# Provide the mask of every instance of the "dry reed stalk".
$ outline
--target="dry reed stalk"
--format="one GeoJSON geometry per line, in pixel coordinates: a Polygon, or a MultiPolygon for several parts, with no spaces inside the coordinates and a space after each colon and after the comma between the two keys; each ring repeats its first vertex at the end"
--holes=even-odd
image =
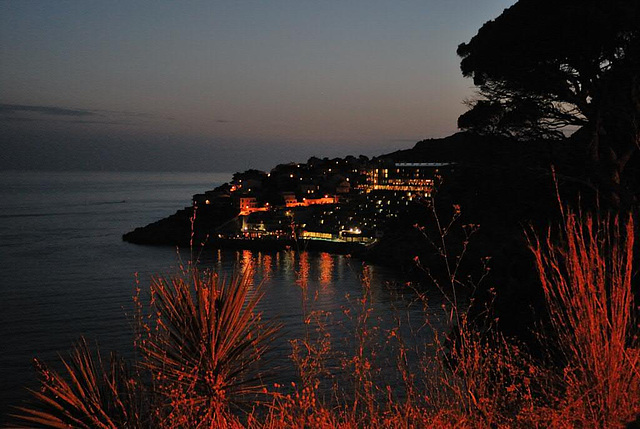
{"type": "MultiPolygon", "coordinates": [[[[490,257],[482,258],[476,266],[477,272],[475,278],[465,272],[475,264],[470,264],[468,250],[474,234],[479,230],[480,226],[475,224],[460,225],[461,210],[459,206],[454,206],[449,221],[441,221],[433,202],[430,206],[433,221],[429,228],[416,225],[434,251],[435,261],[443,267],[437,271],[416,261],[433,285],[441,292],[447,303],[451,332],[444,338],[432,327],[435,336],[431,352],[421,355],[418,371],[422,379],[424,397],[421,406],[426,408],[430,423],[446,427],[526,427],[536,419],[535,399],[532,390],[536,380],[544,371],[536,366],[528,355],[498,332],[492,312],[492,302],[485,303],[482,311],[477,310],[474,320],[469,316],[476,292],[485,281],[490,270],[490,257]],[[459,295],[460,290],[467,293],[463,296],[459,295]]],[[[428,305],[424,294],[417,293],[418,299],[422,301],[426,311],[428,305]]],[[[426,319],[423,326],[430,327],[432,322],[426,319]]],[[[495,291],[492,287],[489,292],[495,295],[495,291]]]]}
{"type": "Polygon", "coordinates": [[[632,286],[634,224],[632,215],[622,219],[618,216],[601,217],[596,215],[577,213],[567,210],[557,241],[550,229],[544,237],[530,235],[529,240],[546,299],[551,322],[558,339],[558,347],[566,360],[564,375],[566,395],[562,409],[555,422],[559,424],[562,420],[602,427],[613,427],[632,419],[640,410],[640,390],[638,328],[634,320],[634,300],[632,286]]]}

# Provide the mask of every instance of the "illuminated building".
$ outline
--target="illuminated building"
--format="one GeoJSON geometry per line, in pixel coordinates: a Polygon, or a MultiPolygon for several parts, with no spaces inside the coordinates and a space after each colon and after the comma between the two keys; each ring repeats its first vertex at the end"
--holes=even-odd
{"type": "Polygon", "coordinates": [[[244,195],[236,197],[235,202],[236,207],[240,209],[240,210],[251,209],[257,208],[257,201],[256,197],[252,196],[249,196],[244,195]]]}
{"type": "Polygon", "coordinates": [[[406,192],[409,197],[413,194],[425,197],[430,196],[434,185],[434,179],[438,173],[439,168],[451,166],[451,163],[419,163],[397,162],[379,165],[369,170],[367,184],[365,188],[367,192],[378,191],[406,192]]]}
{"type": "Polygon", "coordinates": [[[284,192],[282,193],[281,194],[283,199],[286,207],[292,207],[297,205],[297,199],[295,193],[291,192],[284,192]]]}

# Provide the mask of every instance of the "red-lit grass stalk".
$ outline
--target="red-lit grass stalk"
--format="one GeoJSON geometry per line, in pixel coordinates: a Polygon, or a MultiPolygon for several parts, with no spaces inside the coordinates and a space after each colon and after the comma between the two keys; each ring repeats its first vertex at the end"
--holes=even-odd
{"type": "Polygon", "coordinates": [[[262,323],[255,309],[263,294],[262,285],[257,285],[252,291],[252,269],[246,268],[242,274],[229,280],[219,278],[215,273],[192,270],[184,274],[167,278],[159,277],[152,279],[151,287],[152,299],[151,307],[156,317],[155,326],[147,330],[147,338],[143,338],[140,345],[143,356],[143,364],[152,373],[154,389],[165,399],[161,419],[171,426],[211,425],[229,427],[238,423],[229,410],[230,405],[263,391],[265,386],[261,380],[262,374],[258,364],[280,327],[277,323],[262,323]]]}
{"type": "Polygon", "coordinates": [[[36,359],[35,364],[41,384],[40,391],[31,391],[36,402],[29,406],[17,407],[18,412],[12,416],[17,421],[13,427],[46,428],[104,428],[115,429],[124,427],[133,428],[147,427],[143,415],[147,408],[144,404],[145,398],[137,378],[131,372],[122,359],[111,354],[108,366],[104,364],[98,352],[95,360],[84,339],[81,339],[72,352],[69,360],[61,359],[67,375],[63,375],[49,368],[45,364],[36,359]]]}
{"type": "Polygon", "coordinates": [[[634,323],[634,308],[632,286],[632,272],[634,233],[633,217],[622,219],[617,216],[602,217],[567,211],[558,238],[549,230],[544,238],[531,234],[529,241],[546,299],[550,318],[558,340],[558,346],[567,362],[564,372],[566,396],[559,419],[571,419],[601,427],[610,427],[633,418],[634,413],[640,412],[640,384],[637,327],[634,323]]]}

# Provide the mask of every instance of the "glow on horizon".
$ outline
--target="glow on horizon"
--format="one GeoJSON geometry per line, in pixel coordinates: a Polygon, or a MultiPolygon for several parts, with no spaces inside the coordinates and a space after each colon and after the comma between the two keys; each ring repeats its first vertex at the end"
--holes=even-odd
{"type": "Polygon", "coordinates": [[[391,2],[374,1],[328,2],[294,1],[201,1],[187,3],[150,1],[128,2],[31,1],[7,0],[0,4],[0,107],[0,141],[7,154],[0,168],[22,168],[87,169],[99,162],[104,169],[158,168],[233,170],[316,156],[373,155],[412,146],[419,139],[445,136],[456,132],[456,118],[466,109],[462,101],[473,96],[472,82],[461,77],[455,47],[473,36],[482,24],[498,15],[515,0],[459,1],[430,0],[391,2]],[[62,115],[56,110],[19,111],[11,106],[77,109],[62,115]],[[21,154],[27,147],[30,157],[21,154]]]}

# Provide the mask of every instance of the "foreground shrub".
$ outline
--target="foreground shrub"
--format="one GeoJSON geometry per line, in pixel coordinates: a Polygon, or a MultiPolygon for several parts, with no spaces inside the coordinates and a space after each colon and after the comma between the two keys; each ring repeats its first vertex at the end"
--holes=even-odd
{"type": "Polygon", "coordinates": [[[41,391],[32,391],[36,403],[27,407],[17,407],[18,412],[14,417],[20,422],[13,427],[46,428],[106,428],[111,429],[124,428],[139,428],[148,427],[149,422],[145,420],[144,412],[148,410],[138,377],[133,374],[123,360],[112,354],[106,367],[99,353],[95,359],[83,338],[75,347],[71,354],[69,361],[62,359],[62,363],[66,371],[65,375],[50,369],[42,362],[35,360],[36,368],[41,384],[41,391]]]}
{"type": "Polygon", "coordinates": [[[254,311],[263,294],[261,286],[252,287],[252,270],[248,267],[241,275],[228,280],[222,279],[215,273],[192,270],[180,276],[153,278],[151,285],[151,310],[157,317],[154,324],[144,326],[147,333],[138,343],[143,356],[143,365],[152,375],[153,390],[165,400],[158,410],[159,417],[167,426],[218,425],[233,425],[238,423],[228,407],[263,391],[262,371],[258,364],[280,326],[274,323],[262,323],[258,314],[254,311]]]}

